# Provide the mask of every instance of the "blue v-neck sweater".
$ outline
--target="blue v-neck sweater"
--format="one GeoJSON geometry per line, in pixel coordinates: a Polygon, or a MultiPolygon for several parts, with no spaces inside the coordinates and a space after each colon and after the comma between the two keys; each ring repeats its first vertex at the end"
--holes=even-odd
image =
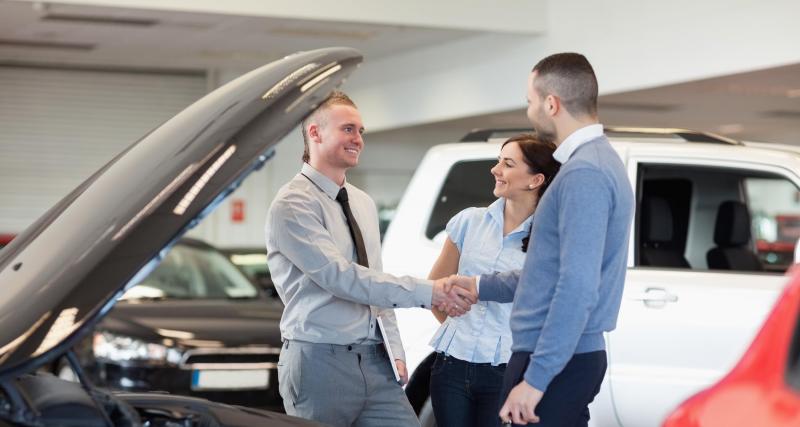
{"type": "Polygon", "coordinates": [[[574,354],[606,349],[602,333],[615,329],[625,278],[629,235],[634,206],[633,192],[621,160],[604,136],[581,144],[565,163],[540,201],[534,216],[532,236],[523,271],[480,276],[480,299],[488,301],[513,302],[511,322],[513,352],[532,352],[524,378],[526,382],[544,392],[553,379],[565,366],[574,354]]]}

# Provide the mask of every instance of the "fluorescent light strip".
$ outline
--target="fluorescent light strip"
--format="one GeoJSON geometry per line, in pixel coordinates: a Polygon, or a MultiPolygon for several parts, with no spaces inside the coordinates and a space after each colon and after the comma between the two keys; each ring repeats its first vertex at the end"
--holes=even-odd
{"type": "Polygon", "coordinates": [[[200,165],[204,164],[218,152],[224,145],[219,144],[204,158],[200,161],[191,164],[186,168],[164,188],[160,191],[158,195],[153,199],[117,232],[111,240],[117,240],[127,234],[127,232],[143,218],[151,212],[153,208],[167,196],[171,195],[172,190],[185,182],[196,170],[200,165]]]}
{"type": "Polygon", "coordinates": [[[311,80],[304,84],[301,88],[301,92],[305,92],[322,81],[337,71],[341,70],[342,66],[340,64],[336,64],[336,65],[318,75],[311,80]]]}
{"type": "Polygon", "coordinates": [[[274,97],[277,93],[282,91],[292,83],[315,68],[320,65],[316,63],[310,63],[294,71],[277,83],[265,93],[262,97],[263,100],[268,100],[274,97]]]}
{"type": "Polygon", "coordinates": [[[173,213],[177,215],[183,215],[195,198],[222,165],[233,155],[236,150],[236,145],[231,145],[208,169],[189,190],[183,198],[173,210],[173,213]]]}

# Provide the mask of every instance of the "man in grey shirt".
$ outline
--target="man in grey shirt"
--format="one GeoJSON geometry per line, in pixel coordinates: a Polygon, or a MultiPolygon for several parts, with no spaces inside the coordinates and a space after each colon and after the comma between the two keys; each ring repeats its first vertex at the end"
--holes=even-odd
{"type": "Polygon", "coordinates": [[[390,365],[395,364],[402,383],[407,381],[404,353],[392,307],[436,307],[464,313],[476,299],[475,295],[456,287],[449,293],[444,293],[444,282],[392,276],[382,272],[377,212],[374,202],[366,193],[346,182],[345,172],[358,164],[359,155],[364,146],[362,121],[355,104],[343,93],[335,92],[303,122],[304,150],[302,171],[281,189],[270,207],[265,226],[269,268],[277,290],[285,306],[280,326],[284,343],[278,366],[280,391],[287,413],[337,426],[393,426],[420,425],[390,365]],[[383,345],[385,340],[396,360],[389,360],[383,345]],[[380,331],[379,317],[385,329],[380,331]]]}

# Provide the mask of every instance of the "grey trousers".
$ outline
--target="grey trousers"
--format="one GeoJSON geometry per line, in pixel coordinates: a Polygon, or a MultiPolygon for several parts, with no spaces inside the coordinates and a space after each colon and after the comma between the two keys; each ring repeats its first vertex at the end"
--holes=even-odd
{"type": "Polygon", "coordinates": [[[388,427],[421,426],[402,388],[395,380],[391,366],[383,345],[344,345],[320,344],[295,341],[285,341],[278,364],[279,388],[287,414],[317,421],[339,427],[388,427]]]}

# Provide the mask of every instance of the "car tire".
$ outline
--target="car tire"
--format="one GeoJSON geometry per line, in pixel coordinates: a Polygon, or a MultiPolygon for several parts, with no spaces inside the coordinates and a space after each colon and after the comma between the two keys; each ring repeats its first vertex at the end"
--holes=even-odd
{"type": "Polygon", "coordinates": [[[419,413],[419,418],[421,427],[436,427],[437,425],[434,414],[430,397],[428,397],[422,407],[419,413]]]}

